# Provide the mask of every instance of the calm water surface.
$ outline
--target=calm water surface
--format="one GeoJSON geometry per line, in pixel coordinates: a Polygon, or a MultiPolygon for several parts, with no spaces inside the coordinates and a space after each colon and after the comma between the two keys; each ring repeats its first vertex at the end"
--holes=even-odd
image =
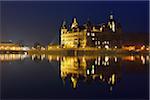
{"type": "Polygon", "coordinates": [[[130,55],[131,56],[107,56],[109,55],[101,56],[88,56],[76,57],[78,56],[71,57],[67,56],[63,57],[47,55],[31,55],[33,56],[18,54],[0,54],[1,76],[1,95],[3,99],[32,98],[34,99],[39,98],[45,99],[50,98],[84,98],[95,99],[124,98],[128,98],[132,99],[136,98],[141,99],[148,99],[149,95],[149,63],[150,59],[149,56],[138,55],[134,56],[130,55]]]}

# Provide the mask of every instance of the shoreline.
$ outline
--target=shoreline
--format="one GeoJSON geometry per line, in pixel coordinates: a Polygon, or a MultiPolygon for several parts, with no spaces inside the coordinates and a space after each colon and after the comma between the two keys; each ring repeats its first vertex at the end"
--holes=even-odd
{"type": "Polygon", "coordinates": [[[27,54],[31,55],[35,54],[40,55],[44,54],[49,55],[53,55],[68,56],[66,55],[73,56],[90,56],[95,55],[93,56],[100,55],[150,55],[150,51],[146,50],[148,51],[144,50],[146,51],[138,51],[140,52],[134,51],[130,51],[119,49],[108,50],[104,49],[92,48],[51,48],[53,49],[45,50],[31,50],[33,49],[26,51],[0,51],[0,54],[27,54]]]}
{"type": "Polygon", "coordinates": [[[29,50],[28,53],[30,55],[35,54],[40,55],[42,54],[53,55],[68,56],[66,55],[75,56],[85,56],[100,55],[149,55],[150,51],[137,52],[133,51],[118,50],[78,50],[70,49],[64,50],[57,49],[53,50],[41,50],[43,51],[37,50],[29,50]]]}

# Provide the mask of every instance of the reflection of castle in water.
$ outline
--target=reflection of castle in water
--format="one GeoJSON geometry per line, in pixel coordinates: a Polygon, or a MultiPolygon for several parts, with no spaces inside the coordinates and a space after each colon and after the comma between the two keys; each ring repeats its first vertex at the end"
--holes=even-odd
{"type": "MultiPolygon", "coordinates": [[[[88,82],[94,80],[98,81],[101,83],[105,83],[109,84],[110,88],[111,91],[113,86],[120,80],[121,76],[121,71],[122,63],[127,62],[132,62],[132,64],[139,63],[139,66],[136,66],[136,69],[143,70],[140,68],[145,68],[141,66],[149,64],[150,58],[149,60],[149,56],[137,55],[135,56],[123,56],[119,57],[113,56],[108,56],[90,57],[62,57],[60,60],[60,74],[63,82],[65,83],[67,81],[68,77],[71,82],[73,88],[79,87],[78,86],[78,82],[84,80],[84,82],[88,82]]],[[[126,70],[132,70],[131,66],[126,65],[126,70]]]]}
{"type": "Polygon", "coordinates": [[[72,87],[75,88],[77,87],[78,80],[79,81],[83,79],[86,81],[98,80],[98,81],[106,83],[110,85],[110,89],[112,90],[112,86],[115,85],[120,78],[121,76],[121,68],[120,59],[115,57],[112,57],[107,56],[103,57],[97,57],[93,59],[88,58],[84,57],[62,57],[61,61],[60,62],[60,67],[61,77],[64,83],[68,77],[70,79],[72,83],[72,87]]]}

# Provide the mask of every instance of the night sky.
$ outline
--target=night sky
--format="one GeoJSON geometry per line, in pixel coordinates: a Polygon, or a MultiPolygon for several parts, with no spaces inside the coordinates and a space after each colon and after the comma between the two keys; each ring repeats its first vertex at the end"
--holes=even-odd
{"type": "Polygon", "coordinates": [[[30,45],[35,43],[37,41],[45,45],[49,43],[58,43],[59,34],[59,30],[63,20],[67,21],[68,26],[71,24],[73,17],[76,17],[79,23],[79,25],[81,25],[88,20],[89,18],[92,23],[96,24],[100,23],[107,22],[109,13],[112,12],[116,21],[121,23],[123,30],[124,33],[130,34],[135,33],[139,33],[144,34],[149,32],[149,25],[148,27],[149,21],[149,10],[148,6],[149,2],[138,1],[123,1],[125,2],[117,1],[106,1],[108,2],[100,1],[87,1],[78,2],[76,1],[72,2],[66,1],[60,2],[45,1],[15,1],[5,1],[1,2],[1,17],[2,21],[1,28],[2,41],[6,41],[11,40],[15,42],[22,41],[26,44],[30,45]]]}

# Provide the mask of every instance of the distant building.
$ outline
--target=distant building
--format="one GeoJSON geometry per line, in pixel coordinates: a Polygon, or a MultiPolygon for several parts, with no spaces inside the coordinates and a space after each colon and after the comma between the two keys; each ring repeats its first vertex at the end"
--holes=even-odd
{"type": "Polygon", "coordinates": [[[35,42],[33,48],[32,46],[32,50],[46,50],[44,45],[39,44],[41,43],[35,42]]]}
{"type": "Polygon", "coordinates": [[[88,20],[84,25],[80,26],[79,25],[76,18],[74,18],[71,26],[70,29],[67,26],[65,21],[64,20],[62,27],[61,25],[61,30],[60,43],[61,47],[66,48],[77,48],[82,47],[80,48],[89,47],[93,47],[109,49],[110,48],[120,48],[121,46],[121,25],[115,21],[112,14],[111,14],[107,23],[102,24],[94,25],[88,20]]]}
{"type": "Polygon", "coordinates": [[[54,49],[55,47],[55,49],[60,47],[59,46],[58,44],[48,44],[47,49],[48,50],[54,49]]]}
{"type": "Polygon", "coordinates": [[[25,51],[29,50],[29,47],[28,47],[14,43],[10,42],[1,42],[0,45],[0,52],[7,51],[25,51]]]}

